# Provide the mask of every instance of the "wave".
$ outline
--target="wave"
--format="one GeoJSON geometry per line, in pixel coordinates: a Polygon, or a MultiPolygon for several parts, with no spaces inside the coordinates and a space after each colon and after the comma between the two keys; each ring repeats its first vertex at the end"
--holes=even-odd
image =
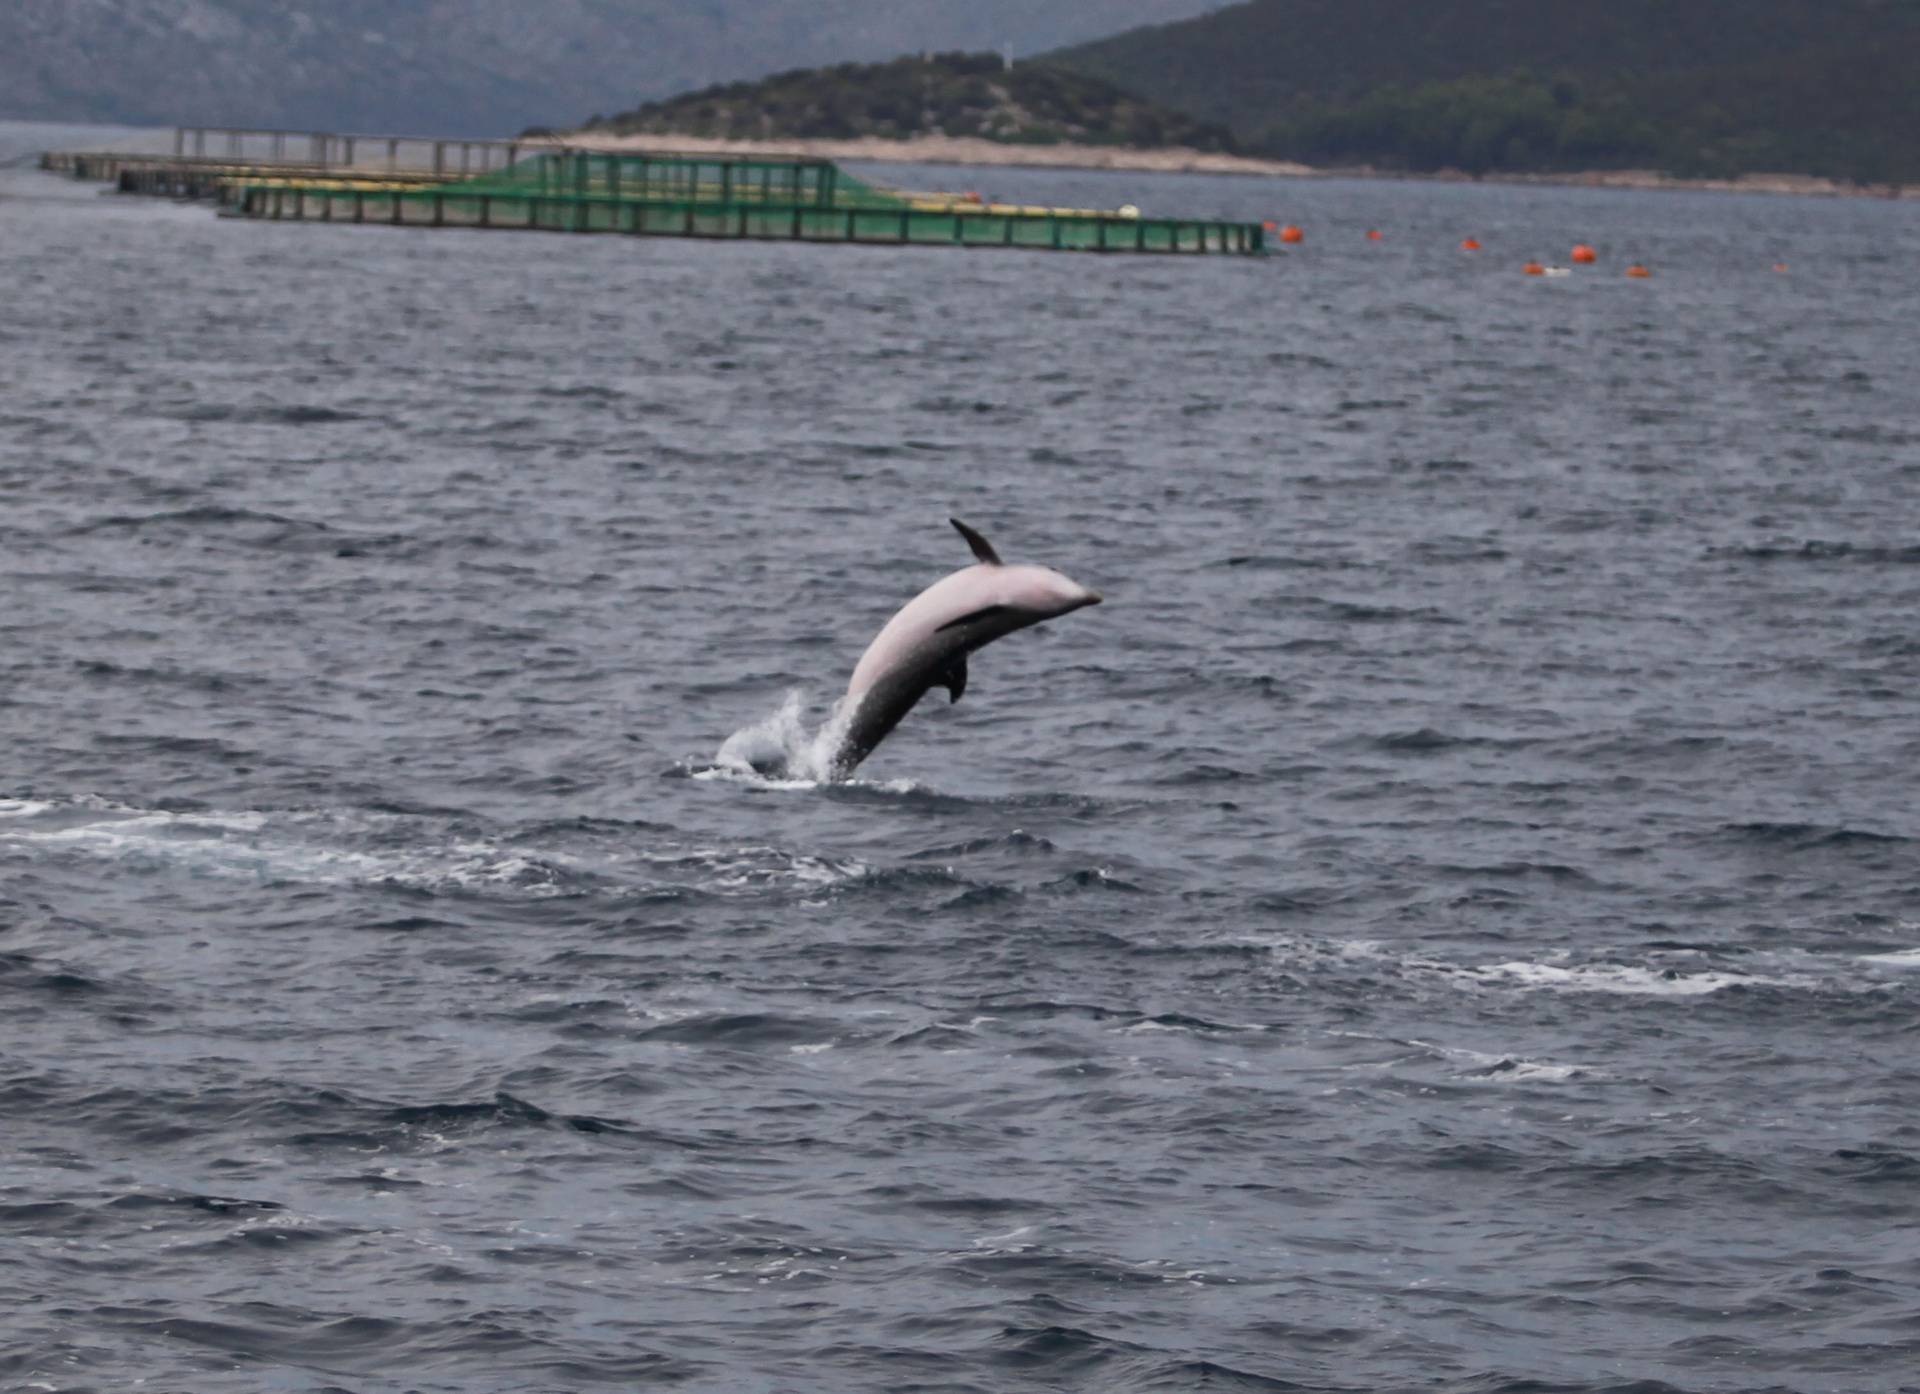
{"type": "Polygon", "coordinates": [[[150,530],[172,530],[189,531],[215,529],[240,533],[243,540],[259,545],[274,545],[295,537],[332,532],[327,524],[269,512],[222,506],[201,506],[146,514],[110,515],[68,528],[68,536],[83,536],[105,532],[144,532],[150,530]]]}
{"type": "Polygon", "coordinates": [[[222,423],[303,426],[349,423],[370,419],[362,413],[321,405],[264,403],[234,404],[196,402],[159,410],[156,414],[163,418],[192,423],[222,423]]]}
{"type": "Polygon", "coordinates": [[[1914,839],[1901,835],[1838,825],[1792,822],[1756,821],[1724,824],[1718,831],[1719,836],[1729,841],[1767,848],[1787,848],[1793,850],[1892,848],[1911,845],[1914,839]]]}
{"type": "Polygon", "coordinates": [[[1341,743],[1348,748],[1376,750],[1394,755],[1425,755],[1457,750],[1488,749],[1498,751],[1521,750],[1543,743],[1543,738],[1526,736],[1462,735],[1423,726],[1412,729],[1348,737],[1341,743]]]}
{"type": "Polygon", "coordinates": [[[271,821],[266,813],[181,813],[148,810],[35,829],[7,826],[0,828],[0,846],[99,857],[149,870],[179,869],[194,874],[236,878],[266,883],[383,884],[438,893],[511,891],[533,897],[563,895],[575,888],[564,859],[543,859],[481,842],[457,842],[414,849],[371,849],[331,844],[296,834],[300,816],[271,821]]]}
{"type": "MultiPolygon", "coordinates": [[[[1550,955],[1546,961],[1522,958],[1480,963],[1455,961],[1414,953],[1395,943],[1369,940],[1332,940],[1286,935],[1268,939],[1256,937],[1238,942],[1263,946],[1289,969],[1310,968],[1322,973],[1348,966],[1364,970],[1370,977],[1415,991],[1437,984],[1472,992],[1522,991],[1656,999],[1694,999],[1729,991],[1758,990],[1876,992],[1887,990],[1885,979],[1846,971],[1857,959],[1827,963],[1804,955],[1782,956],[1776,971],[1766,971],[1772,962],[1748,961],[1739,972],[1689,956],[1675,962],[1648,960],[1634,951],[1621,951],[1619,958],[1571,961],[1550,955]]],[[[1483,1061],[1486,1067],[1500,1066],[1503,1056],[1483,1061]]]]}
{"type": "Polygon", "coordinates": [[[1899,969],[1920,969],[1920,948],[1908,948],[1864,955],[1860,956],[1859,961],[1883,967],[1899,969]]]}
{"type": "Polygon", "coordinates": [[[1796,542],[1790,540],[1723,548],[1709,548],[1706,555],[1762,562],[1846,562],[1869,565],[1920,565],[1920,546],[1864,543],[1808,539],[1796,542]]]}
{"type": "MultiPolygon", "coordinates": [[[[664,841],[654,825],[604,820],[538,822],[523,828],[497,827],[460,812],[387,812],[339,809],[229,810],[143,808],[92,798],[75,800],[0,799],[0,854],[110,862],[135,871],[280,885],[342,885],[442,896],[537,902],[592,894],[610,898],[706,896],[722,899],[787,894],[805,897],[871,880],[885,890],[893,873],[880,873],[857,859],[828,857],[766,844],[690,844],[664,841]]],[[[413,932],[443,923],[432,915],[412,912],[375,921],[368,926],[413,932]]],[[[897,873],[912,880],[928,872],[897,873]]]]}

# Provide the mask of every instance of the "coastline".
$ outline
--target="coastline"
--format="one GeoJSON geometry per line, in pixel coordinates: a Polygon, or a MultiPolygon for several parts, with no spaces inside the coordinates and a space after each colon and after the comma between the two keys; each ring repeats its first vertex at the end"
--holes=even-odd
{"type": "Polygon", "coordinates": [[[730,140],[694,136],[648,135],[615,136],[580,132],[559,134],[554,142],[574,148],[613,152],[766,155],[798,155],[844,161],[1245,175],[1268,177],[1309,177],[1324,173],[1301,164],[1172,147],[1151,149],[1068,145],[1018,145],[972,137],[925,136],[906,139],[867,137],[844,139],[730,140]]]}
{"type": "Polygon", "coordinates": [[[554,143],[599,151],[801,156],[858,162],[1208,174],[1274,178],[1350,178],[1669,191],[1920,200],[1920,185],[1858,185],[1821,176],[1759,172],[1728,179],[1677,178],[1652,170],[1615,170],[1538,174],[1471,175],[1460,171],[1417,173],[1362,167],[1336,168],[1173,147],[1147,149],[1080,145],[1016,145],[972,137],[925,136],[906,139],[867,137],[841,139],[734,140],[672,135],[611,135],[581,132],[559,134],[554,143]]]}

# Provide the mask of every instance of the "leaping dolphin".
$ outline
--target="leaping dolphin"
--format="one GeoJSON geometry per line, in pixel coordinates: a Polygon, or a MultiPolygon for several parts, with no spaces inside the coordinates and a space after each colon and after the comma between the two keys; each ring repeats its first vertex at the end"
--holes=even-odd
{"type": "Polygon", "coordinates": [[[858,661],[839,711],[847,727],[832,761],[835,777],[848,775],[893,729],[933,686],[943,686],[957,703],[967,686],[967,655],[998,638],[1102,601],[1102,596],[1050,568],[1037,565],[1006,565],[980,533],[956,519],[949,520],[967,541],[978,563],[942,578],[910,601],[887,622],[858,661]]]}

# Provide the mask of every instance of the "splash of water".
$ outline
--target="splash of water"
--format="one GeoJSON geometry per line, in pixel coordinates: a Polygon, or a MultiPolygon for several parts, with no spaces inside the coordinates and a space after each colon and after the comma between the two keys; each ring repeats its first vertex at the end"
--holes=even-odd
{"type": "Polygon", "coordinates": [[[817,727],[812,726],[806,710],[805,693],[797,689],[787,692],[778,711],[733,732],[721,745],[715,759],[717,767],[727,772],[814,784],[830,782],[841,777],[835,759],[844,741],[850,713],[838,702],[817,727]]]}

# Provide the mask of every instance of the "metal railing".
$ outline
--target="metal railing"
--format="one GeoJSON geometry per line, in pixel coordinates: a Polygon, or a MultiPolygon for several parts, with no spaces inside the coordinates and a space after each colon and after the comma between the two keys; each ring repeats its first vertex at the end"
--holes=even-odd
{"type": "Polygon", "coordinates": [[[180,158],[216,158],[235,163],[292,163],[323,168],[377,168],[392,172],[420,172],[448,178],[487,173],[513,165],[529,150],[550,148],[551,142],[281,130],[210,126],[181,126],[174,131],[173,154],[180,158]]]}

